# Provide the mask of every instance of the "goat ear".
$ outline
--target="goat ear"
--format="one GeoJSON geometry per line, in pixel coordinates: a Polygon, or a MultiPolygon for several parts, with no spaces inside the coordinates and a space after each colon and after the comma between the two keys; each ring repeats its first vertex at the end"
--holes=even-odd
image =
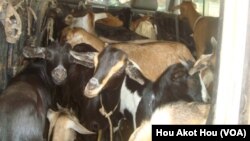
{"type": "Polygon", "coordinates": [[[48,109],[47,113],[47,117],[50,122],[56,117],[57,113],[58,112],[51,110],[53,109],[48,109]]]}
{"type": "Polygon", "coordinates": [[[82,125],[77,121],[69,120],[71,121],[67,122],[68,124],[68,128],[70,128],[81,134],[94,134],[96,133],[89,130],[82,125]]]}
{"type": "Polygon", "coordinates": [[[193,67],[193,62],[189,60],[187,60],[184,58],[179,58],[179,61],[185,68],[190,69],[191,67],[192,65],[193,67]]]}
{"type": "Polygon", "coordinates": [[[203,70],[209,66],[209,63],[213,55],[214,54],[208,54],[204,55],[204,54],[200,56],[200,57],[195,63],[192,68],[189,69],[189,75],[193,75],[193,74],[202,70],[203,70]]]}
{"type": "Polygon", "coordinates": [[[58,103],[56,103],[58,110],[60,110],[64,108],[58,103]]]}
{"type": "Polygon", "coordinates": [[[134,62],[132,60],[128,60],[127,63],[126,69],[125,70],[127,75],[132,79],[138,82],[139,84],[144,85],[145,82],[144,77],[140,70],[139,66],[134,62]]]}
{"type": "Polygon", "coordinates": [[[216,39],[214,38],[216,37],[211,37],[211,41],[210,41],[213,48],[213,52],[215,52],[215,49],[218,47],[218,43],[216,39]]]}
{"type": "Polygon", "coordinates": [[[94,16],[94,22],[96,22],[98,20],[103,19],[108,17],[107,13],[103,13],[105,12],[101,13],[95,13],[94,16]]]}
{"type": "Polygon", "coordinates": [[[24,57],[29,58],[41,58],[45,59],[46,55],[46,48],[44,47],[36,47],[26,46],[23,48],[23,52],[22,52],[24,57]]]}
{"type": "Polygon", "coordinates": [[[50,123],[50,125],[48,135],[48,140],[50,140],[53,128],[56,122],[56,120],[58,117],[59,113],[54,111],[51,109],[50,108],[47,112],[47,117],[50,123]]]}
{"type": "Polygon", "coordinates": [[[98,54],[97,52],[86,52],[82,53],[76,52],[71,50],[70,53],[73,58],[73,62],[77,64],[79,64],[89,68],[94,68],[94,60],[95,56],[99,55],[98,54]]]}
{"type": "Polygon", "coordinates": [[[188,68],[188,64],[187,64],[186,60],[185,60],[181,58],[179,60],[181,64],[187,68],[188,68]]]}
{"type": "Polygon", "coordinates": [[[174,82],[178,82],[182,80],[182,78],[183,78],[188,75],[186,70],[189,70],[193,64],[193,62],[189,60],[185,60],[184,58],[179,58],[179,62],[185,67],[185,70],[181,69],[174,70],[171,74],[171,80],[174,82]]]}

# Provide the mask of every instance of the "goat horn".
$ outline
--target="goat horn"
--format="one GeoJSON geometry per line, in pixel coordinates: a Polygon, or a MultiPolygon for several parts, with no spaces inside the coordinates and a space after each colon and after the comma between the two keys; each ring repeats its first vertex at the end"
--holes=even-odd
{"type": "Polygon", "coordinates": [[[188,65],[186,61],[182,59],[179,59],[180,63],[187,68],[188,68],[188,65]]]}

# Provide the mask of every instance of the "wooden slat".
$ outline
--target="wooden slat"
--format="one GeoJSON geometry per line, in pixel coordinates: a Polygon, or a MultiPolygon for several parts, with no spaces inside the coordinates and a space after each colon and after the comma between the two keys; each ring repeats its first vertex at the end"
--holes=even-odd
{"type": "Polygon", "coordinates": [[[7,47],[7,42],[5,40],[4,28],[2,24],[0,22],[0,34],[1,32],[0,37],[0,93],[5,87],[7,82],[6,73],[6,66],[7,54],[7,50],[6,45],[7,47]]]}
{"type": "MultiPolygon", "coordinates": [[[[23,58],[22,53],[22,49],[24,45],[27,38],[28,38],[27,33],[27,16],[26,5],[24,2],[22,5],[23,9],[17,9],[17,12],[20,16],[22,23],[22,33],[19,39],[15,44],[11,44],[6,42],[4,27],[1,23],[0,28],[0,74],[0,92],[5,88],[8,82],[13,76],[13,75],[20,70],[18,69],[22,67],[22,60],[23,58]]],[[[33,1],[32,5],[31,6],[34,11],[38,11],[39,12],[37,9],[37,2],[39,1],[33,1]]]]}
{"type": "MultiPolygon", "coordinates": [[[[247,31],[247,37],[246,37],[248,40],[246,42],[245,58],[244,63],[245,67],[244,65],[243,80],[242,93],[240,111],[240,117],[239,119],[241,124],[250,124],[250,86],[249,88],[250,84],[250,57],[249,59],[250,49],[250,18],[248,15],[247,31]]],[[[248,14],[249,16],[250,14],[250,3],[248,7],[248,14]]]]}

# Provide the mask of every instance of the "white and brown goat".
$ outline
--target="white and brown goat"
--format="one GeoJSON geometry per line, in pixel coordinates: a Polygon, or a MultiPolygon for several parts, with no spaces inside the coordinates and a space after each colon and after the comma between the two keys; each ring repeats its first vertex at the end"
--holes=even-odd
{"type": "Polygon", "coordinates": [[[78,120],[73,111],[66,108],[64,108],[59,105],[57,105],[58,109],[58,111],[54,111],[51,109],[48,110],[47,115],[48,120],[49,118],[50,125],[49,129],[48,140],[57,141],[74,141],[76,137],[76,132],[80,133],[81,134],[93,134],[95,133],[90,131],[80,124],[78,120]],[[53,136],[52,134],[53,132],[53,136]]]}
{"type": "MultiPolygon", "coordinates": [[[[184,44],[176,42],[166,41],[158,41],[158,42],[136,43],[128,42],[112,44],[112,47],[114,47],[122,50],[127,53],[130,59],[138,64],[146,78],[150,80],[155,81],[162,73],[167,67],[171,65],[179,62],[179,58],[183,58],[183,59],[192,61],[194,62],[195,60],[190,51],[184,44]]],[[[77,44],[84,43],[92,45],[96,50],[101,51],[105,48],[105,42],[87,32],[80,28],[72,28],[74,29],[70,29],[66,32],[64,32],[64,37],[68,43],[69,43],[73,46],[77,44]]]]}
{"type": "Polygon", "coordinates": [[[71,27],[71,28],[74,27],[80,27],[84,29],[88,32],[92,34],[95,34],[94,27],[95,27],[95,23],[96,21],[101,19],[108,18],[108,14],[103,12],[104,13],[99,13],[87,12],[86,15],[85,15],[81,17],[75,17],[71,14],[70,14],[65,17],[65,23],[71,27]]]}

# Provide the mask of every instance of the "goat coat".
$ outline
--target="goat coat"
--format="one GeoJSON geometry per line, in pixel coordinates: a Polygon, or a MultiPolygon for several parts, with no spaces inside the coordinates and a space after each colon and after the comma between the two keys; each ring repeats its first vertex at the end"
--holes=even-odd
{"type": "Polygon", "coordinates": [[[30,64],[19,74],[12,79],[0,97],[0,140],[3,141],[43,141],[43,131],[44,129],[46,112],[51,101],[51,93],[53,89],[54,85],[52,81],[49,77],[46,72],[45,61],[39,61],[34,63],[30,64]]]}

